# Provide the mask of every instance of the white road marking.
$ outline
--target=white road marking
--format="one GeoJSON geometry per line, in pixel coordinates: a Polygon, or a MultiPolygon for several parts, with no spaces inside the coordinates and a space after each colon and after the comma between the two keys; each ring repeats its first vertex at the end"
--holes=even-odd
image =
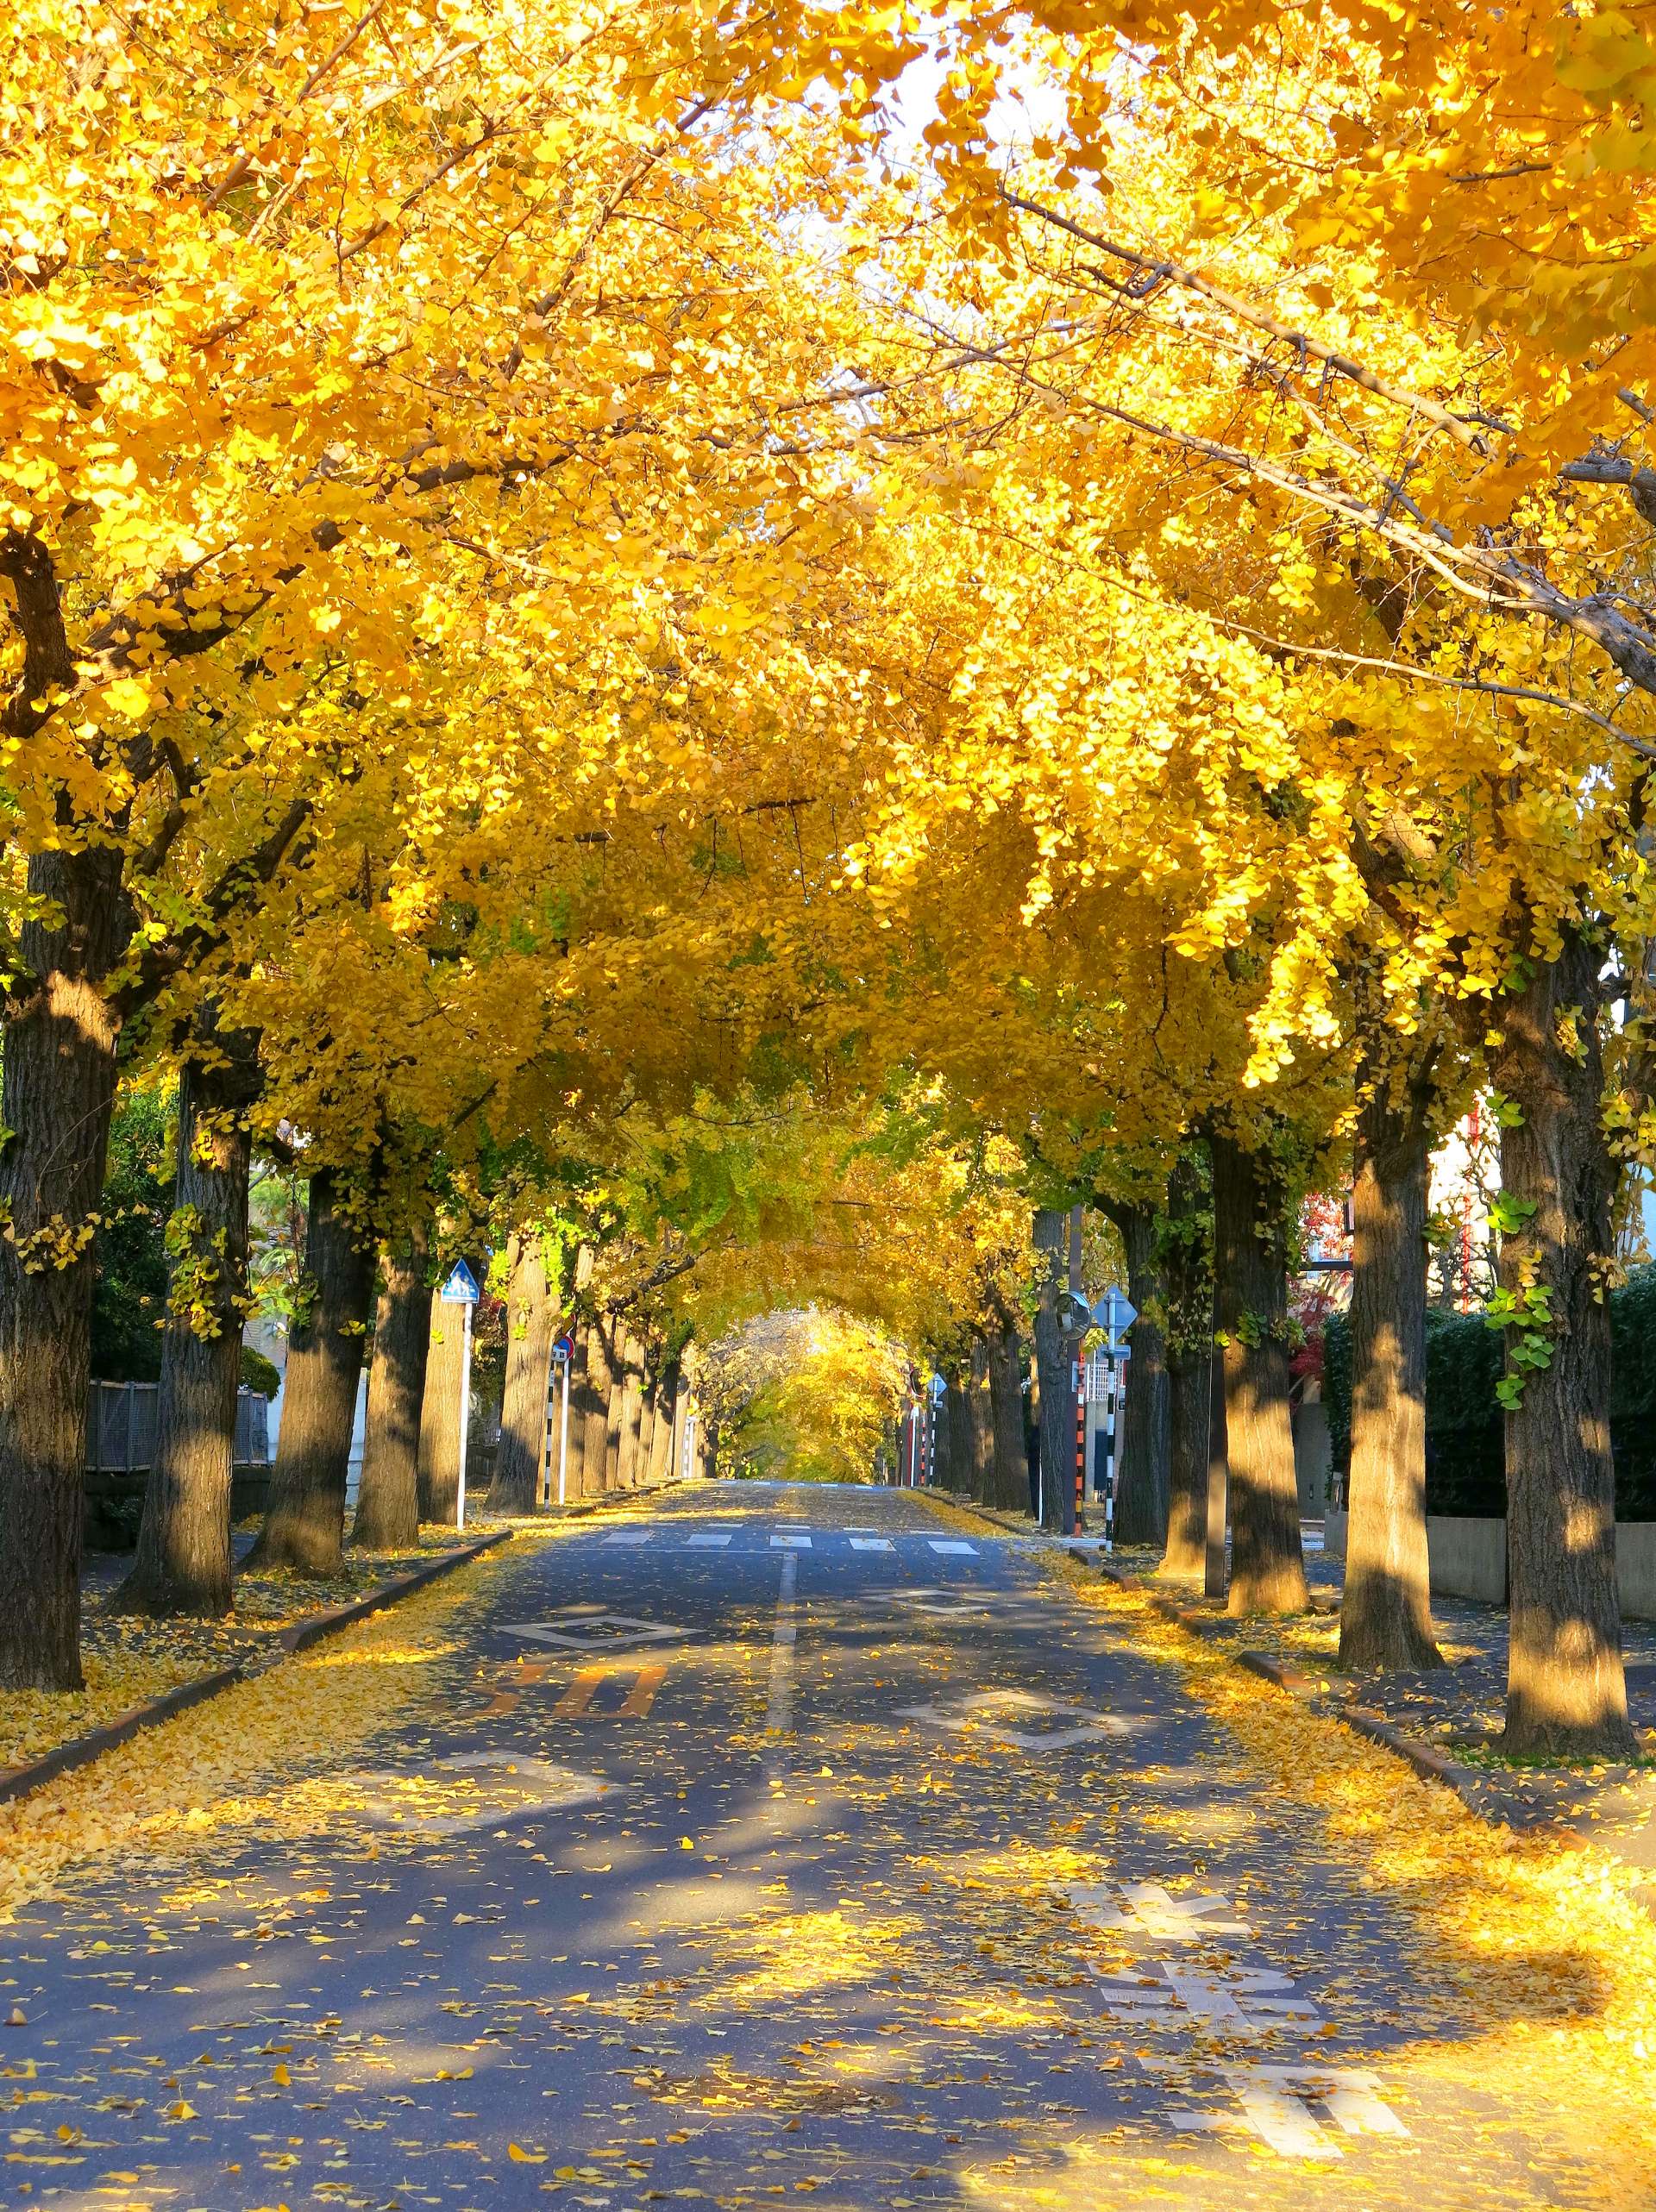
{"type": "MultiPolygon", "coordinates": [[[[1368,2070],[1239,2065],[1213,2069],[1236,2096],[1241,2110],[1237,2114],[1172,2110],[1165,2116],[1180,2132],[1251,2133],[1282,2155],[1328,2159],[1343,2156],[1342,2146],[1321,2122],[1322,2114],[1346,2137],[1374,2134],[1408,2139],[1410,2132],[1381,2097],[1379,2077],[1368,2070]]],[[[1139,2058],[1146,2071],[1164,2071],[1157,2062],[1139,2058]]]]}
{"type": "Polygon", "coordinates": [[[586,1652],[620,1649],[638,1644],[682,1640],[690,1632],[674,1624],[655,1623],[587,1606],[568,1607],[543,1621],[502,1624],[504,1632],[531,1642],[586,1652]]]}
{"type": "Polygon", "coordinates": [[[1323,2025],[1322,2016],[1288,1976],[1270,1969],[1206,1974],[1156,1963],[1147,1977],[1100,1973],[1110,2016],[1126,2021],[1178,2025],[1184,2017],[1196,2018],[1220,2034],[1251,2038],[1286,2026],[1308,2031],[1323,2025]]]}
{"type": "Polygon", "coordinates": [[[688,1538],[687,1548],[710,1548],[728,1546],[733,1540],[733,1532],[705,1531],[694,1532],[688,1538]]]}
{"type": "Polygon", "coordinates": [[[977,1556],[977,1547],[969,1541],[959,1539],[928,1539],[929,1547],[936,1553],[950,1555],[977,1556]]]}
{"type": "Polygon", "coordinates": [[[849,1539],[851,1548],[855,1550],[891,1552],[894,1548],[890,1538],[873,1535],[851,1535],[849,1539]]]}
{"type": "Polygon", "coordinates": [[[645,1528],[624,1528],[617,1530],[605,1536],[601,1540],[605,1546],[637,1546],[648,1545],[653,1540],[655,1530],[645,1528]]]}
{"type": "Polygon", "coordinates": [[[1218,1917],[1233,1910],[1226,1899],[1206,1891],[1170,1895],[1163,1884],[1148,1883],[1123,1884],[1070,1885],[1068,1892],[1073,1910],[1090,1926],[1101,1930],[1140,1934],[1159,1942],[1197,1944],[1221,1935],[1253,1936],[1253,1926],[1239,1919],[1218,1917]],[[1125,1911],[1117,1907],[1117,1896],[1125,1901],[1125,1911]]]}
{"type": "Polygon", "coordinates": [[[794,1682],[796,1636],[795,1599],[798,1560],[791,1555],[783,1560],[774,1631],[766,1720],[766,1738],[770,1747],[764,1760],[768,1778],[778,1783],[783,1776],[781,1746],[794,1734],[794,1682]]]}
{"type": "Polygon", "coordinates": [[[769,1539],[770,1548],[799,1550],[813,1548],[812,1537],[808,1532],[773,1532],[769,1539]]]}
{"type": "Polygon", "coordinates": [[[1107,1737],[1123,1737],[1146,1725],[1143,1720],[1103,1714],[1032,1692],[1003,1689],[955,1701],[949,1707],[925,1705],[899,1708],[900,1714],[955,1733],[977,1729],[997,1741],[1030,1751],[1060,1751],[1107,1737]],[[1021,1728],[995,1717],[1001,1714],[1013,1714],[1032,1719],[1044,1718],[1057,1725],[1038,1728],[1021,1728]]]}

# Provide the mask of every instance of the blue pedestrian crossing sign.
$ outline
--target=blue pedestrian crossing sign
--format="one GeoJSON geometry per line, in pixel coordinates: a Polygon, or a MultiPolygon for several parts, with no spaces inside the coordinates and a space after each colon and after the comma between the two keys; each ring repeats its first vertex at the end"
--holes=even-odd
{"type": "Polygon", "coordinates": [[[473,1306],[480,1302],[480,1292],[476,1280],[465,1261],[458,1260],[441,1289],[440,1297],[442,1301],[473,1306]]]}

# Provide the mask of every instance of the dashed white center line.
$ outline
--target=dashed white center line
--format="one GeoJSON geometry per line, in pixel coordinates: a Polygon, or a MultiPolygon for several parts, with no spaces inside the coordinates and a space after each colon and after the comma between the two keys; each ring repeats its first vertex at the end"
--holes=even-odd
{"type": "Polygon", "coordinates": [[[796,1638],[795,1595],[797,1582],[797,1558],[790,1555],[783,1561],[773,1640],[766,1720],[767,1752],[765,1764],[768,1779],[775,1783],[782,1779],[781,1746],[794,1733],[794,1668],[796,1638]]]}

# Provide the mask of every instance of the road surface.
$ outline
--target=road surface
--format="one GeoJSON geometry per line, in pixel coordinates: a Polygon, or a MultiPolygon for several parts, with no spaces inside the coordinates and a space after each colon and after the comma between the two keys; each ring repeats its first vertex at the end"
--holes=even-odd
{"type": "Polygon", "coordinates": [[[0,1993],[27,2015],[0,2040],[12,2102],[8,2201],[110,2208],[643,2206],[651,2203],[835,2207],[1508,2207],[1603,2201],[1519,2081],[1482,2078],[1467,2009],[1421,1965],[1395,1905],[1365,1889],[1361,1862],[1283,1796],[1110,1617],[1054,1589],[1029,1548],[883,1490],[721,1485],[679,1489],[525,1550],[442,1660],[441,1712],[343,1770],[317,1745],[328,1807],[307,1822],[282,1790],[227,1819],[178,1858],[95,1870],[0,1935],[0,1993]]]}

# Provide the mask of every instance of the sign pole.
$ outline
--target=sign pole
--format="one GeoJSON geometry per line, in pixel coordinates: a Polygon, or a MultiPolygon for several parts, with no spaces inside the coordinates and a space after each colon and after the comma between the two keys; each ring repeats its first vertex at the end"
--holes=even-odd
{"type": "Polygon", "coordinates": [[[561,1363],[562,1368],[558,1470],[558,1504],[561,1507],[566,1503],[567,1453],[571,1361],[566,1359],[561,1363]]]}
{"type": "Polygon", "coordinates": [[[459,1426],[459,1469],[456,1503],[456,1528],[461,1532],[465,1528],[467,1494],[467,1462],[469,1422],[469,1391],[472,1354],[473,1305],[468,1301],[463,1305],[462,1344],[462,1364],[460,1398],[459,1426]]]}

